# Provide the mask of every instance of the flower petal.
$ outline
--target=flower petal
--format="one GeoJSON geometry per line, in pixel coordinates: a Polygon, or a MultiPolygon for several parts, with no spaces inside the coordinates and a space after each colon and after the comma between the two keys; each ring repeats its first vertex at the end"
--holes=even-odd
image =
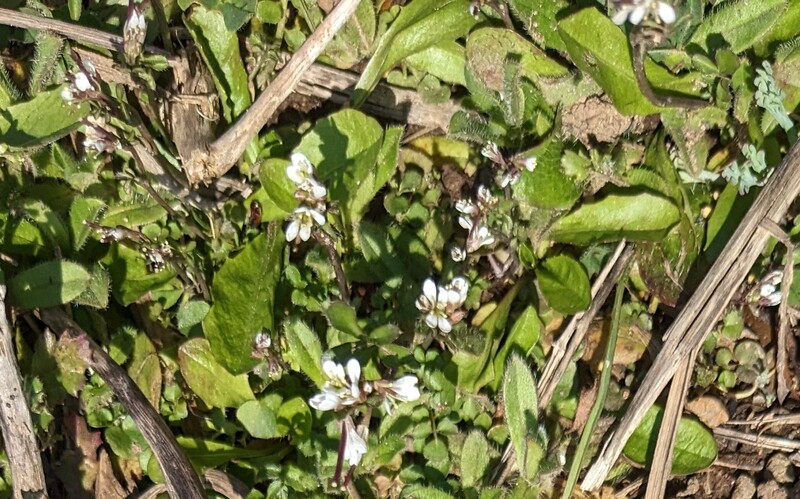
{"type": "Polygon", "coordinates": [[[452,326],[447,317],[439,317],[438,322],[438,328],[441,332],[446,334],[452,331],[452,326]]]}
{"type": "Polygon", "coordinates": [[[299,232],[300,226],[299,222],[296,220],[292,220],[289,224],[286,229],[286,241],[289,242],[295,240],[299,232]]]}
{"type": "Polygon", "coordinates": [[[666,24],[670,24],[674,23],[676,19],[676,15],[675,11],[672,6],[664,2],[658,2],[658,17],[666,24]]]}
{"type": "Polygon", "coordinates": [[[638,6],[633,9],[628,18],[628,19],[632,24],[637,25],[643,20],[647,12],[647,6],[638,6]]]}
{"type": "Polygon", "coordinates": [[[434,329],[438,328],[437,327],[438,321],[439,320],[437,315],[433,313],[428,313],[425,318],[425,321],[428,326],[434,329]]]}
{"type": "Polygon", "coordinates": [[[432,304],[436,303],[437,297],[437,287],[432,279],[429,278],[424,281],[423,286],[423,294],[432,304]]]}
{"type": "Polygon", "coordinates": [[[312,397],[309,401],[309,405],[317,410],[324,411],[334,410],[340,404],[340,399],[334,393],[325,391],[312,397]]]}

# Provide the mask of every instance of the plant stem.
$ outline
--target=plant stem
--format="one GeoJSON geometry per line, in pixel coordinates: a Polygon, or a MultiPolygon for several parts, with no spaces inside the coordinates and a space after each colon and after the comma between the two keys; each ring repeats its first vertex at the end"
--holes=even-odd
{"type": "Polygon", "coordinates": [[[612,319],[604,357],[596,399],[583,430],[580,441],[574,455],[567,481],[561,499],[567,499],[572,496],[572,492],[577,482],[583,460],[598,421],[602,412],[610,383],[611,375],[619,329],[622,307],[622,301],[625,288],[622,278],[617,284],[612,314],[612,319]]]}
{"type": "Polygon", "coordinates": [[[336,275],[337,280],[341,297],[343,301],[348,302],[350,301],[350,296],[349,287],[343,269],[340,257],[337,252],[333,241],[328,234],[321,230],[315,230],[312,233],[315,240],[323,246],[324,246],[327,251],[336,275]]]}

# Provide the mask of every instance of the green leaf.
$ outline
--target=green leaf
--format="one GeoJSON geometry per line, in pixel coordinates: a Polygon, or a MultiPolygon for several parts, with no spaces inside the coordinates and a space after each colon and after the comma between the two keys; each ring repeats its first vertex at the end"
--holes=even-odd
{"type": "Polygon", "coordinates": [[[691,38],[691,42],[697,44],[706,49],[718,48],[713,43],[714,35],[721,35],[730,45],[732,50],[737,54],[749,48],[770,32],[774,23],[786,9],[787,5],[786,0],[740,0],[722,2],[700,26],[691,38]]]}
{"type": "Polygon", "coordinates": [[[36,44],[36,49],[30,74],[28,78],[29,84],[29,91],[31,95],[37,95],[44,89],[49,87],[53,84],[63,80],[63,74],[58,65],[59,58],[61,57],[63,44],[63,39],[60,37],[45,31],[38,31],[35,36],[36,44]]]}
{"type": "Polygon", "coordinates": [[[170,268],[157,272],[152,273],[148,270],[146,261],[143,255],[137,251],[121,244],[113,244],[110,249],[108,255],[102,260],[110,272],[112,280],[112,294],[119,303],[126,306],[138,300],[148,293],[163,287],[175,278],[176,272],[170,268]]]}
{"type": "Polygon", "coordinates": [[[226,261],[214,277],[212,286],[213,304],[203,323],[204,334],[212,346],[216,358],[232,372],[239,373],[249,370],[259,362],[251,357],[255,336],[263,329],[274,332],[274,311],[275,289],[280,277],[284,237],[278,225],[270,224],[266,231],[248,243],[240,253],[226,261]]]}
{"type": "MultiPolygon", "coordinates": [[[[704,425],[694,418],[690,417],[681,417],[678,427],[674,450],[672,469],[672,474],[685,475],[694,473],[710,466],[717,457],[717,446],[713,433],[704,425]]],[[[654,454],[664,410],[662,406],[654,405],[647,412],[639,425],[629,439],[623,451],[626,457],[641,465],[649,466],[654,454]]]]}
{"type": "Polygon", "coordinates": [[[194,326],[201,324],[203,320],[207,315],[211,307],[209,303],[201,300],[191,300],[181,304],[176,314],[177,329],[186,335],[194,326]]]}
{"type": "MultiPolygon", "coordinates": [[[[620,113],[628,115],[647,115],[659,112],[662,109],[654,105],[643,95],[636,81],[632,60],[631,48],[624,32],[609,19],[607,15],[594,8],[585,8],[559,22],[558,29],[572,60],[578,68],[591,76],[610,97],[620,113]]],[[[695,87],[697,75],[692,73],[677,77],[648,58],[645,61],[645,70],[649,81],[656,91],[676,92],[696,96],[697,91],[695,87]]]]}
{"type": "Polygon", "coordinates": [[[406,58],[405,62],[412,67],[425,72],[434,76],[440,80],[452,84],[466,86],[465,76],[466,60],[465,48],[455,41],[448,41],[433,46],[429,48],[411,55],[406,58]]]}
{"type": "Polygon", "coordinates": [[[60,89],[56,88],[39,94],[31,100],[9,106],[0,112],[0,144],[4,144],[14,148],[29,148],[41,146],[53,142],[78,128],[82,119],[89,115],[89,105],[72,106],[64,102],[60,94],[60,89]]]}
{"type": "Polygon", "coordinates": [[[566,50],[563,40],[559,36],[556,29],[556,14],[570,4],[564,0],[509,0],[508,4],[513,15],[520,20],[524,28],[534,41],[547,48],[562,51],[566,50]]]}
{"type": "Polygon", "coordinates": [[[100,199],[92,198],[76,197],[71,204],[69,214],[69,223],[72,235],[73,244],[72,247],[74,251],[80,251],[92,232],[92,229],[83,222],[87,221],[96,222],[102,212],[106,208],[106,203],[100,199]]]}
{"type": "Polygon", "coordinates": [[[364,332],[358,323],[356,311],[352,306],[344,302],[336,301],[330,304],[324,313],[332,326],[342,332],[359,338],[364,336],[364,332]]]}
{"type": "Polygon", "coordinates": [[[505,409],[505,416],[512,445],[520,468],[525,476],[532,480],[535,476],[530,473],[535,473],[539,463],[531,463],[530,458],[536,458],[541,450],[533,439],[538,435],[538,399],[536,391],[536,385],[528,365],[522,358],[516,355],[512,355],[508,363],[503,381],[502,392],[505,409]]]}
{"type": "Polygon", "coordinates": [[[277,411],[282,401],[282,396],[275,394],[270,394],[260,399],[246,402],[237,409],[236,416],[250,435],[255,438],[265,439],[280,438],[287,434],[280,431],[277,424],[277,411]]]}
{"type": "Polygon", "coordinates": [[[551,59],[540,49],[513,31],[505,28],[492,28],[488,27],[473,31],[468,38],[466,47],[467,63],[467,68],[470,73],[490,89],[496,92],[503,92],[504,70],[504,65],[497,62],[512,59],[517,60],[521,75],[536,83],[542,78],[554,78],[568,75],[568,69],[561,64],[551,59]]]}
{"type": "Polygon", "coordinates": [[[499,374],[494,371],[494,364],[490,362],[499,346],[512,304],[520,289],[520,284],[518,283],[508,291],[502,300],[486,319],[480,324],[478,334],[483,335],[483,347],[478,355],[465,349],[454,353],[453,360],[458,366],[458,385],[460,389],[470,392],[475,392],[482,387],[493,381],[499,374]]]}
{"type": "Polygon", "coordinates": [[[294,397],[282,403],[278,410],[277,415],[277,430],[284,435],[289,435],[298,442],[302,442],[308,439],[311,432],[312,420],[311,411],[304,398],[300,397],[294,397]]]}
{"type": "Polygon", "coordinates": [[[177,442],[185,452],[188,457],[194,466],[201,468],[211,468],[239,460],[250,459],[264,456],[270,452],[270,450],[260,449],[250,449],[240,448],[227,443],[203,439],[184,436],[176,437],[177,442]]]}
{"type": "Polygon", "coordinates": [[[235,376],[217,362],[212,352],[212,348],[207,340],[199,338],[193,338],[181,345],[178,351],[178,361],[182,375],[190,389],[209,407],[227,408],[231,407],[235,408],[250,400],[255,399],[246,374],[235,376]]]}
{"type": "MultiPolygon", "coordinates": [[[[270,201],[279,211],[280,214],[273,219],[283,219],[287,216],[292,213],[299,203],[294,196],[297,186],[290,180],[286,174],[286,168],[290,162],[285,160],[274,158],[270,158],[261,164],[259,171],[259,180],[266,194],[270,201]]],[[[265,205],[265,212],[269,211],[265,205]]]]}
{"type": "MultiPolygon", "coordinates": [[[[538,342],[542,329],[542,324],[534,306],[528,306],[517,319],[514,324],[500,349],[494,359],[494,369],[495,373],[504,372],[507,358],[510,354],[514,353],[524,358],[528,357],[529,353],[538,342]]],[[[491,384],[492,389],[496,391],[500,384],[502,378],[497,376],[491,384]]]]}
{"type": "Polygon", "coordinates": [[[535,270],[540,290],[551,307],[564,314],[573,314],[585,309],[591,302],[590,282],[586,273],[581,264],[570,256],[562,254],[547,259],[535,270]]]}
{"type": "Polygon", "coordinates": [[[382,128],[376,120],[356,110],[345,109],[318,121],[310,132],[304,136],[296,150],[304,154],[316,167],[317,178],[328,188],[330,199],[339,202],[344,209],[345,219],[351,223],[359,220],[362,212],[394,171],[397,162],[390,159],[397,157],[401,135],[400,130],[395,128],[387,131],[385,140],[382,128]]]}
{"type": "Polygon", "coordinates": [[[8,284],[10,295],[17,306],[28,309],[51,307],[67,303],[77,297],[88,288],[91,274],[82,266],[73,262],[61,260],[44,262],[21,272],[12,278],[8,284]]]}
{"type": "Polygon", "coordinates": [[[306,324],[297,319],[293,319],[286,324],[285,333],[285,339],[287,346],[286,358],[293,370],[304,373],[318,386],[322,386],[325,381],[325,377],[321,369],[322,347],[319,338],[316,333],[309,328],[306,324]]]}
{"type": "Polygon", "coordinates": [[[46,237],[50,240],[52,244],[64,251],[70,249],[70,240],[69,233],[61,217],[49,206],[40,200],[32,199],[22,199],[20,203],[19,207],[39,228],[46,237]]]}
{"type": "Polygon", "coordinates": [[[110,206],[101,220],[100,224],[113,227],[120,225],[129,228],[134,228],[161,220],[166,214],[166,210],[155,201],[132,204],[121,204],[110,206]]]}
{"type": "Polygon", "coordinates": [[[90,269],[90,279],[89,284],[86,290],[73,300],[74,303],[100,309],[104,309],[108,306],[109,300],[109,291],[111,280],[110,273],[99,264],[95,262],[90,269]]]}
{"type": "Polygon", "coordinates": [[[489,448],[489,444],[484,435],[478,431],[472,431],[467,437],[462,448],[461,459],[461,473],[462,485],[465,489],[479,486],[488,468],[490,459],[489,448]]]}
{"type": "Polygon", "coordinates": [[[469,0],[415,0],[404,7],[388,29],[379,40],[375,52],[363,72],[356,86],[353,96],[353,103],[357,108],[365,101],[367,96],[375,87],[382,76],[398,62],[410,55],[446,41],[452,41],[465,34],[476,22],[469,12],[469,0]]]}
{"type": "Polygon", "coordinates": [[[220,97],[226,121],[231,123],[247,109],[251,103],[250,94],[248,88],[248,79],[241,56],[239,48],[239,39],[236,31],[230,29],[226,26],[225,17],[222,13],[196,5],[185,19],[185,24],[196,43],[204,60],[210,71],[220,97]]]}
{"type": "Polygon", "coordinates": [[[161,364],[155,348],[150,340],[145,333],[140,333],[136,336],[131,361],[127,371],[131,378],[137,385],[153,407],[159,407],[162,383],[161,364]]]}
{"type": "Polygon", "coordinates": [[[0,211],[0,250],[13,254],[36,255],[49,248],[41,231],[29,221],[15,217],[11,217],[7,211],[0,211]]]}
{"type": "Polygon", "coordinates": [[[537,157],[537,166],[533,172],[523,171],[519,181],[513,187],[515,198],[522,200],[533,206],[548,209],[566,209],[571,208],[583,191],[582,184],[575,176],[569,175],[562,166],[564,146],[559,140],[550,140],[529,152],[537,157]]]}
{"type": "Polygon", "coordinates": [[[322,55],[331,59],[335,67],[342,69],[349,69],[371,53],[376,33],[376,16],[374,0],[361,0],[354,13],[343,27],[329,43],[322,55]]]}
{"type": "Polygon", "coordinates": [[[623,194],[612,194],[599,201],[584,204],[574,211],[558,220],[551,229],[550,237],[555,241],[580,245],[601,242],[616,241],[622,238],[633,240],[657,240],[663,237],[679,219],[680,215],[679,209],[667,198],[647,192],[630,192],[623,194]]]}

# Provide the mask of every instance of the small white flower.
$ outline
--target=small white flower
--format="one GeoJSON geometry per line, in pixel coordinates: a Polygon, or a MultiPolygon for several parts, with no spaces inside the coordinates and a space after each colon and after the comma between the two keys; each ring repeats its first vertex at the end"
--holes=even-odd
{"type": "Polygon", "coordinates": [[[309,401],[309,405],[315,409],[322,411],[328,411],[333,410],[340,406],[342,401],[338,394],[332,391],[325,391],[313,396],[309,401]]]}
{"type": "Polygon", "coordinates": [[[351,417],[348,416],[344,421],[345,443],[342,457],[347,461],[350,466],[355,466],[359,464],[363,456],[367,451],[367,443],[357,431],[351,417]]]}
{"type": "Polygon", "coordinates": [[[450,253],[451,257],[454,262],[463,262],[466,258],[467,254],[465,249],[459,246],[453,246],[450,253]]]}
{"type": "Polygon", "coordinates": [[[497,199],[485,185],[479,185],[477,193],[477,201],[481,211],[485,211],[493,206],[497,203],[497,199]]]}
{"type": "Polygon", "coordinates": [[[537,165],[538,159],[536,156],[531,156],[527,158],[526,158],[524,162],[524,166],[527,171],[532,172],[534,171],[537,165]]]}
{"type": "Polygon", "coordinates": [[[497,184],[502,188],[506,188],[507,186],[516,184],[520,178],[520,172],[517,170],[513,170],[511,171],[507,171],[497,178],[497,184]]]}
{"type": "Polygon", "coordinates": [[[466,251],[469,253],[473,253],[482,247],[489,246],[495,243],[495,238],[491,233],[488,227],[481,225],[472,229],[468,236],[466,244],[466,251]]]}
{"type": "Polygon", "coordinates": [[[302,200],[310,196],[314,201],[323,201],[327,195],[327,190],[325,186],[314,177],[315,171],[314,167],[307,157],[301,153],[293,153],[291,156],[291,164],[286,168],[286,172],[289,179],[297,185],[298,189],[295,195],[302,200]]]}
{"type": "Polygon", "coordinates": [[[303,241],[308,241],[311,235],[311,230],[315,224],[320,226],[324,225],[326,221],[323,213],[317,209],[310,208],[302,204],[293,212],[291,221],[286,229],[286,240],[291,241],[295,240],[299,237],[303,241]]]}
{"type": "Polygon", "coordinates": [[[270,347],[272,342],[269,334],[262,331],[260,331],[256,336],[254,343],[255,348],[258,350],[265,350],[270,347]]]}
{"type": "Polygon", "coordinates": [[[456,278],[448,286],[437,286],[432,279],[426,279],[423,284],[423,292],[416,302],[416,307],[425,314],[425,322],[431,329],[437,329],[446,334],[452,330],[453,323],[459,321],[452,318],[463,304],[466,297],[466,278],[456,278]]]}
{"type": "Polygon", "coordinates": [[[93,90],[94,88],[87,75],[83,72],[79,72],[74,75],[74,79],[73,84],[76,90],[80,92],[87,92],[93,90]]]}
{"type": "Polygon", "coordinates": [[[481,149],[481,155],[485,157],[495,163],[500,164],[504,162],[502,154],[499,149],[498,145],[493,142],[489,142],[481,149]]]}
{"type": "Polygon", "coordinates": [[[418,400],[420,396],[420,389],[417,387],[418,379],[415,375],[406,375],[392,382],[389,386],[390,391],[388,394],[395,399],[408,402],[412,402],[418,400]]]}
{"type": "Polygon", "coordinates": [[[769,307],[779,305],[782,299],[782,293],[779,288],[783,278],[783,270],[776,270],[767,274],[761,281],[759,292],[759,298],[758,302],[761,307],[769,307]]]}
{"type": "Polygon", "coordinates": [[[461,307],[466,300],[468,294],[469,288],[469,283],[467,279],[463,277],[459,276],[455,277],[447,287],[448,289],[453,290],[457,292],[458,299],[451,301],[451,305],[455,308],[461,307]]]}
{"type": "Polygon", "coordinates": [[[627,0],[624,2],[617,2],[623,4],[615,14],[612,19],[615,24],[621,25],[628,21],[632,24],[637,25],[641,23],[647,16],[665,24],[671,24],[675,22],[676,18],[676,14],[672,6],[662,1],[650,0],[627,0]]]}
{"type": "Polygon", "coordinates": [[[477,206],[473,202],[469,200],[458,200],[455,204],[456,210],[461,213],[467,215],[474,215],[478,210],[477,206]]]}
{"type": "Polygon", "coordinates": [[[336,410],[342,407],[348,407],[363,401],[362,392],[368,391],[361,388],[360,374],[361,370],[359,362],[353,358],[349,359],[345,367],[330,359],[324,358],[321,363],[322,369],[326,379],[319,394],[314,395],[309,401],[310,406],[321,411],[336,410]]]}

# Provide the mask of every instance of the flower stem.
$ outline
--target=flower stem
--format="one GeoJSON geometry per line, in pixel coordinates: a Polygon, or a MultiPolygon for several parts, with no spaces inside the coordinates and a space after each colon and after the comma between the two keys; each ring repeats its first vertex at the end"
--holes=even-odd
{"type": "Polygon", "coordinates": [[[327,251],[335,272],[339,288],[341,298],[346,302],[350,302],[350,296],[349,287],[345,276],[340,258],[335,248],[334,243],[328,234],[320,230],[314,230],[312,233],[315,240],[323,246],[324,246],[327,251]]]}

